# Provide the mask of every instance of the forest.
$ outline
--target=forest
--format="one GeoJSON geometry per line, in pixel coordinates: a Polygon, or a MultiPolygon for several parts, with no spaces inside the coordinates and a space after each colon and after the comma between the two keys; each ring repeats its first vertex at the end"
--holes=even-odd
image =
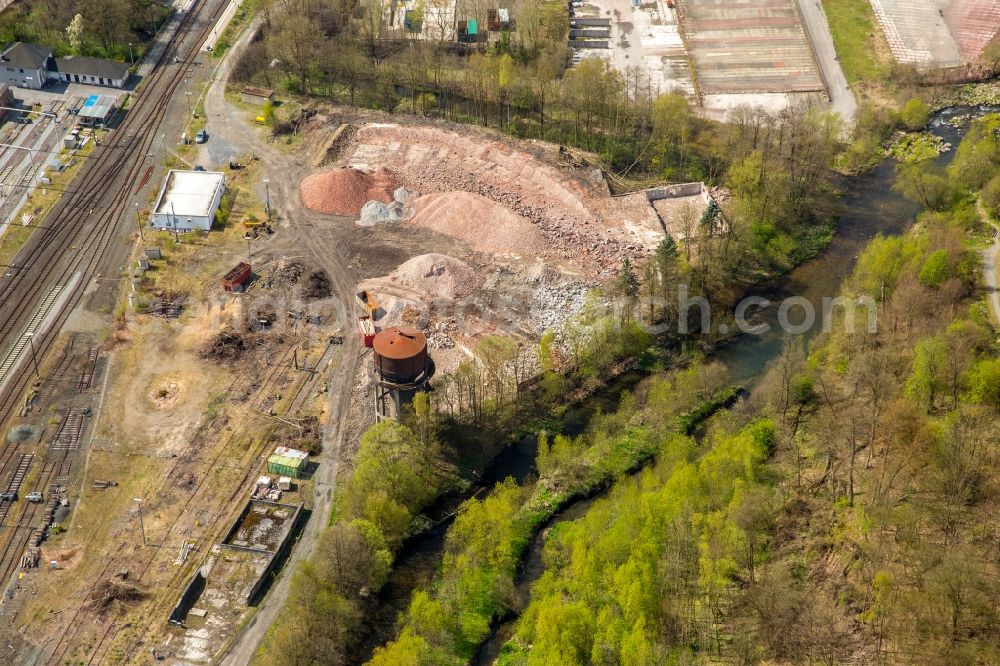
{"type": "Polygon", "coordinates": [[[15,3],[0,13],[0,42],[21,41],[41,43],[52,48],[56,56],[81,55],[110,58],[125,61],[130,61],[130,42],[132,47],[131,57],[138,59],[161,25],[172,12],[169,8],[150,0],[27,0],[15,3]]]}

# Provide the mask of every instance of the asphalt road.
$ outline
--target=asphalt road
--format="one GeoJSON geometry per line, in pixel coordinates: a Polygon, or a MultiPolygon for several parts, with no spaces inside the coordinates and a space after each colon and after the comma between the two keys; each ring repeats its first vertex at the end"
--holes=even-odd
{"type": "Polygon", "coordinates": [[[857,102],[844,74],[835,49],[825,13],[819,0],[797,0],[807,33],[812,43],[823,78],[827,85],[831,102],[831,110],[840,114],[847,126],[852,126],[857,109],[857,102]]]}

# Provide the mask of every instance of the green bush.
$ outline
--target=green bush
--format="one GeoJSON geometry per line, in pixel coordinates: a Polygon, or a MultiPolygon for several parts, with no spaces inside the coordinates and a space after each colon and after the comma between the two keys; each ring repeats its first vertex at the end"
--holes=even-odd
{"type": "Polygon", "coordinates": [[[1000,175],[996,175],[990,180],[986,184],[980,192],[980,201],[988,213],[994,217],[1000,217],[1000,175]]]}
{"type": "Polygon", "coordinates": [[[945,281],[951,277],[951,267],[947,252],[944,250],[937,250],[928,257],[919,273],[918,278],[922,284],[929,287],[936,288],[941,286],[945,281]]]}
{"type": "Polygon", "coordinates": [[[900,118],[905,127],[911,130],[918,130],[924,127],[928,122],[930,115],[930,107],[918,97],[914,97],[906,102],[900,113],[900,118]]]}

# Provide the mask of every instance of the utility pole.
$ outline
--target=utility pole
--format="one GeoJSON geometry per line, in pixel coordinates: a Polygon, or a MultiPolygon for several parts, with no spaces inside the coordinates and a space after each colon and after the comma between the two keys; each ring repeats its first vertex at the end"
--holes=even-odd
{"type": "Polygon", "coordinates": [[[177,220],[174,208],[173,202],[171,201],[172,224],[175,236],[175,242],[179,242],[179,235],[177,225],[177,220]]]}
{"type": "Polygon", "coordinates": [[[248,264],[251,268],[252,272],[252,248],[251,243],[252,239],[249,233],[246,237],[248,245],[248,264]]]}
{"type": "Polygon", "coordinates": [[[138,505],[138,514],[140,525],[142,540],[144,546],[147,545],[146,537],[144,527],[143,517],[142,510],[142,506],[143,498],[134,498],[134,500],[138,505]]]}
{"type": "Polygon", "coordinates": [[[130,57],[131,65],[134,69],[135,63],[132,48],[132,43],[128,43],[130,57]]]}
{"type": "Polygon", "coordinates": [[[272,219],[271,209],[269,195],[269,179],[262,179],[265,186],[266,196],[266,204],[267,220],[269,224],[272,219]]]}
{"type": "Polygon", "coordinates": [[[28,333],[24,335],[28,340],[32,356],[34,371],[37,379],[41,379],[39,370],[38,366],[37,357],[33,343],[33,333],[28,333]]]}
{"type": "Polygon", "coordinates": [[[144,238],[141,220],[139,212],[139,202],[134,202],[137,226],[141,241],[144,242],[144,238]]]}

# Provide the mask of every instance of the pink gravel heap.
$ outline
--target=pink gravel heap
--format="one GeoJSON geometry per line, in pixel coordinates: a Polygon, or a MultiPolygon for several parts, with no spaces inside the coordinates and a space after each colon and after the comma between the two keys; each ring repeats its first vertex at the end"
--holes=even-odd
{"type": "Polygon", "coordinates": [[[479,250],[492,253],[539,256],[547,252],[549,245],[537,228],[527,219],[506,207],[475,193],[457,191],[420,196],[411,202],[413,214],[405,223],[429,229],[465,242],[479,250]]]}
{"type": "Polygon", "coordinates": [[[398,185],[389,171],[380,168],[374,171],[368,171],[347,167],[310,175],[300,183],[300,191],[303,203],[308,209],[321,213],[335,215],[358,215],[366,202],[373,200],[388,204],[393,201],[393,191],[398,185]]]}

